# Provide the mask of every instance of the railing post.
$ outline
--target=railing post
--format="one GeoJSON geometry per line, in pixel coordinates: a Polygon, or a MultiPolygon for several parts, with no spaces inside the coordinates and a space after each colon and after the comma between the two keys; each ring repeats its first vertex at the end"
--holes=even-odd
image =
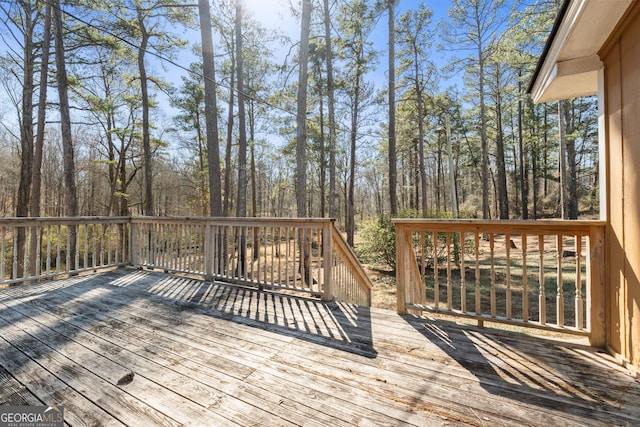
{"type": "Polygon", "coordinates": [[[324,277],[322,300],[325,301],[333,301],[333,276],[332,278],[333,250],[332,244],[333,238],[333,231],[334,227],[333,220],[324,223],[322,229],[323,236],[322,237],[323,241],[322,242],[324,277]]]}
{"type": "Polygon", "coordinates": [[[587,309],[588,315],[588,327],[590,331],[589,341],[592,346],[597,347],[604,347],[606,344],[606,318],[605,314],[606,300],[605,283],[604,252],[604,226],[593,226],[590,228],[589,243],[589,252],[587,260],[587,286],[589,298],[587,309]]]}
{"type": "Polygon", "coordinates": [[[410,277],[407,270],[407,241],[405,227],[401,224],[395,224],[396,230],[396,274],[397,296],[397,310],[398,314],[407,314],[406,300],[407,294],[407,279],[410,277]]]}
{"type": "Polygon", "coordinates": [[[214,251],[213,246],[213,240],[211,222],[207,221],[205,228],[204,256],[204,260],[205,280],[211,281],[213,276],[213,255],[214,251]]]}
{"type": "Polygon", "coordinates": [[[135,223],[131,220],[129,224],[129,258],[131,265],[135,266],[138,262],[137,257],[137,238],[136,227],[135,223]]]}

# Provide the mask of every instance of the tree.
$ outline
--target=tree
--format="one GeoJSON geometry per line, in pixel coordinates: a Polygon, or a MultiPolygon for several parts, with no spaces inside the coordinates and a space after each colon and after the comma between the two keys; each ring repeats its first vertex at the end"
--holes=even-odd
{"type": "Polygon", "coordinates": [[[415,116],[418,126],[418,136],[417,143],[419,160],[420,190],[421,207],[423,215],[428,213],[427,199],[427,179],[424,148],[425,140],[425,106],[424,106],[426,86],[432,80],[436,69],[429,59],[432,35],[428,28],[431,22],[432,12],[421,2],[417,11],[405,12],[400,19],[400,26],[398,30],[398,40],[401,50],[398,55],[401,61],[399,73],[410,86],[409,90],[413,92],[416,107],[415,116]]]}
{"type": "Polygon", "coordinates": [[[388,44],[389,52],[388,56],[389,66],[388,74],[389,110],[389,137],[388,150],[389,172],[389,186],[390,208],[391,217],[398,213],[397,197],[397,176],[396,137],[396,115],[395,94],[396,90],[395,85],[396,74],[395,67],[395,6],[396,0],[388,0],[388,34],[389,40],[388,44]]]}
{"type": "MultiPolygon", "coordinates": [[[[14,102],[19,122],[19,138],[20,171],[18,181],[17,199],[15,205],[15,216],[20,217],[28,217],[30,212],[31,192],[33,176],[34,154],[34,131],[33,126],[34,100],[37,55],[38,51],[36,38],[37,34],[36,28],[42,18],[42,9],[34,2],[30,0],[21,0],[16,2],[0,3],[0,10],[7,17],[2,21],[11,38],[15,41],[16,47],[9,50],[7,54],[9,72],[18,78],[21,89],[14,102]]],[[[16,236],[17,250],[17,277],[22,277],[24,270],[24,254],[26,243],[26,236],[24,228],[19,228],[16,236]]]]}
{"type": "Polygon", "coordinates": [[[498,33],[506,18],[501,12],[504,5],[504,0],[455,0],[449,10],[450,23],[446,28],[444,38],[452,46],[456,46],[456,50],[470,51],[475,55],[463,64],[474,67],[465,69],[467,73],[473,74],[477,90],[479,111],[481,152],[482,202],[483,218],[490,219],[489,194],[489,152],[487,134],[486,89],[486,63],[493,53],[498,33]]]}
{"type": "MultiPolygon", "coordinates": [[[[150,115],[154,105],[150,83],[160,90],[166,90],[166,85],[158,76],[149,75],[147,68],[147,54],[154,53],[169,57],[175,49],[182,46],[186,43],[174,34],[165,30],[168,25],[179,25],[191,22],[193,16],[192,11],[183,0],[121,0],[109,5],[103,17],[106,21],[108,14],[112,14],[113,20],[111,29],[115,28],[122,34],[137,39],[136,48],[141,100],[142,104],[142,133],[144,184],[144,205],[143,214],[148,215],[154,215],[153,182],[153,155],[155,148],[152,139],[152,128],[150,120],[150,115]]],[[[93,3],[87,7],[96,7],[93,3]]]]}
{"type": "Polygon", "coordinates": [[[366,72],[370,69],[373,60],[376,56],[367,38],[373,27],[374,15],[365,0],[354,0],[342,6],[338,21],[339,27],[343,34],[339,42],[341,56],[346,62],[344,81],[350,82],[345,88],[350,115],[349,140],[348,183],[345,202],[346,208],[345,220],[348,243],[353,246],[355,231],[355,192],[357,153],[357,143],[361,127],[362,113],[367,101],[370,101],[372,94],[372,87],[364,80],[366,72]]]}
{"type": "MultiPolygon", "coordinates": [[[[72,137],[71,124],[70,108],[68,96],[68,80],[66,70],[64,40],[62,20],[62,12],[59,0],[54,0],[53,9],[54,34],[55,42],[55,56],[57,81],[59,102],[63,157],[65,192],[65,202],[67,210],[67,215],[72,217],[77,216],[78,210],[75,176],[74,145],[72,137]]],[[[73,270],[75,267],[75,258],[73,255],[76,251],[76,230],[75,226],[69,225],[70,244],[71,264],[68,269],[73,270]]]]}
{"type": "Polygon", "coordinates": [[[307,117],[307,96],[308,74],[309,42],[312,5],[311,0],[302,0],[301,31],[299,53],[299,69],[297,99],[296,126],[296,194],[297,216],[302,218],[307,216],[306,203],[306,195],[307,175],[306,171],[307,117]]]}
{"type": "Polygon", "coordinates": [[[243,43],[242,20],[243,22],[242,0],[236,0],[236,15],[235,30],[236,52],[236,75],[238,110],[239,143],[238,154],[238,186],[237,217],[245,217],[247,212],[247,194],[246,190],[247,180],[247,145],[246,126],[245,103],[244,75],[242,47],[243,43]]]}
{"type": "Polygon", "coordinates": [[[222,211],[219,149],[218,118],[215,79],[215,67],[212,34],[212,27],[209,0],[198,0],[198,6],[200,21],[200,27],[202,47],[204,83],[205,121],[206,125],[207,143],[207,150],[209,173],[209,211],[211,216],[221,216],[222,211]]]}
{"type": "Polygon", "coordinates": [[[331,17],[329,9],[329,0],[324,0],[323,3],[324,8],[325,52],[327,83],[328,109],[329,137],[329,205],[328,216],[332,218],[336,216],[335,200],[336,196],[336,130],[335,107],[335,87],[333,65],[333,56],[331,32],[331,17]]]}
{"type": "Polygon", "coordinates": [[[489,85],[494,103],[495,137],[495,145],[496,171],[497,177],[495,186],[496,186],[497,199],[499,215],[499,219],[509,219],[509,204],[507,190],[507,182],[505,158],[504,128],[503,125],[503,98],[504,76],[505,72],[502,59],[501,57],[496,60],[488,64],[488,71],[494,79],[489,85]]]}
{"type": "Polygon", "coordinates": [[[207,143],[206,130],[206,123],[203,130],[203,121],[206,115],[204,104],[204,80],[200,65],[195,63],[191,65],[192,72],[190,78],[182,77],[183,84],[178,94],[172,96],[172,105],[182,112],[173,118],[178,128],[176,134],[180,135],[180,131],[188,133],[182,139],[187,149],[191,152],[195,152],[196,160],[196,175],[195,179],[199,203],[201,207],[201,215],[221,216],[214,214],[216,205],[220,210],[220,203],[210,204],[211,196],[210,185],[208,181],[213,173],[209,168],[207,143]]]}

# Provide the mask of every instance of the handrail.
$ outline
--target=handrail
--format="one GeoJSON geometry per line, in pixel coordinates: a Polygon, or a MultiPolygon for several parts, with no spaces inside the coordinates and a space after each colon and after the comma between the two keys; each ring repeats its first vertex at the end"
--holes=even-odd
{"type": "MultiPolygon", "coordinates": [[[[359,291],[356,297],[360,305],[371,306],[371,294],[373,285],[353,250],[348,244],[336,226],[332,221],[331,226],[332,230],[333,248],[337,256],[348,266],[347,270],[352,274],[353,278],[359,286],[355,289],[359,291]]],[[[333,293],[334,295],[340,291],[334,288],[333,293]]]]}
{"type": "Polygon", "coordinates": [[[371,305],[371,284],[355,255],[345,242],[331,219],[306,218],[302,219],[270,218],[146,217],[135,217],[131,219],[132,264],[175,272],[202,276],[209,280],[214,279],[263,289],[284,290],[307,293],[318,296],[327,301],[335,300],[364,305],[371,305]]]}
{"type": "Polygon", "coordinates": [[[506,220],[393,219],[396,228],[398,313],[406,313],[410,310],[437,312],[476,319],[480,325],[485,321],[507,323],[526,327],[539,328],[589,336],[592,345],[604,345],[605,298],[604,285],[604,221],[575,221],[553,220],[530,221],[506,220]]]}
{"type": "Polygon", "coordinates": [[[131,217],[84,217],[62,218],[36,217],[38,218],[0,218],[0,285],[10,285],[46,279],[52,279],[62,276],[111,267],[124,266],[129,262],[127,230],[131,217]]]}
{"type": "Polygon", "coordinates": [[[201,276],[205,278],[267,289],[308,293],[329,301],[335,300],[364,305],[371,305],[371,283],[364,270],[331,219],[310,218],[126,217],[69,217],[57,218],[40,217],[36,218],[0,218],[0,285],[10,285],[58,277],[97,269],[127,265],[160,269],[169,272],[201,276]]]}

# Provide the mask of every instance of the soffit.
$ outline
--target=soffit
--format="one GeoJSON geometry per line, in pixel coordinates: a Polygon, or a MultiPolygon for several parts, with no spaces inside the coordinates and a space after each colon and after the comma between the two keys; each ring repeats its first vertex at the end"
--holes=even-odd
{"type": "Polygon", "coordinates": [[[535,103],[539,103],[595,94],[598,90],[598,70],[603,66],[597,53],[616,26],[633,0],[568,0],[564,14],[556,25],[539,64],[529,89],[535,103]]]}

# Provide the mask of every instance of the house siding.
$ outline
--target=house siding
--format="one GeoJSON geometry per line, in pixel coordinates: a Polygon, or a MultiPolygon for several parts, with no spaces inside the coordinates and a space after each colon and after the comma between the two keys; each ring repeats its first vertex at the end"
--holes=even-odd
{"type": "Polygon", "coordinates": [[[606,233],[607,248],[606,261],[608,265],[607,284],[607,342],[609,350],[640,371],[640,140],[640,54],[640,2],[635,2],[600,52],[601,58],[605,66],[605,130],[608,159],[607,164],[608,223],[606,233]]]}

